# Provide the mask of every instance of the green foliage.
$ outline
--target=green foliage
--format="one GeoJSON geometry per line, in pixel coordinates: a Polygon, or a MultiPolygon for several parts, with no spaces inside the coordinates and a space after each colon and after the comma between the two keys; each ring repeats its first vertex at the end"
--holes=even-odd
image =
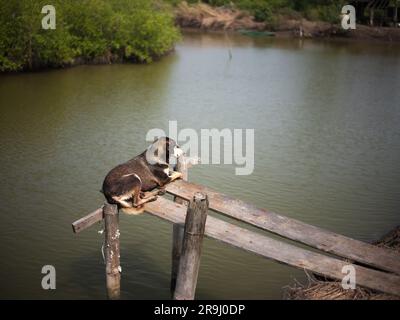
{"type": "Polygon", "coordinates": [[[40,10],[49,1],[37,0],[0,0],[0,71],[12,71],[45,67],[57,67],[71,64],[77,59],[82,59],[89,62],[96,58],[116,56],[121,60],[129,60],[137,62],[149,62],[173,48],[174,43],[179,40],[179,33],[173,23],[173,17],[169,9],[161,1],[135,0],[53,0],[50,3],[56,7],[56,30],[44,30],[41,26],[43,15],[40,10]]]}
{"type": "Polygon", "coordinates": [[[339,0],[327,0],[322,2],[318,1],[311,0],[309,1],[298,1],[294,7],[296,9],[304,13],[305,17],[310,20],[319,20],[334,23],[338,22],[342,6],[345,5],[345,1],[339,0]]]}

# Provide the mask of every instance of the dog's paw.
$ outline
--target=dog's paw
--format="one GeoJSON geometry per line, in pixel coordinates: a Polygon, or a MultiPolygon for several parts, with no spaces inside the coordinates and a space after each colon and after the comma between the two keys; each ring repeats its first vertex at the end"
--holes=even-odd
{"type": "Polygon", "coordinates": [[[140,206],[142,207],[121,208],[121,211],[126,214],[129,215],[139,215],[143,213],[144,213],[144,206],[140,206]]]}
{"type": "Polygon", "coordinates": [[[180,178],[182,178],[182,176],[183,176],[181,172],[179,172],[173,171],[170,176],[171,180],[172,181],[176,180],[180,178]]]}
{"type": "Polygon", "coordinates": [[[147,199],[146,202],[146,203],[151,202],[153,202],[157,200],[158,198],[157,194],[156,196],[153,196],[147,199]]]}

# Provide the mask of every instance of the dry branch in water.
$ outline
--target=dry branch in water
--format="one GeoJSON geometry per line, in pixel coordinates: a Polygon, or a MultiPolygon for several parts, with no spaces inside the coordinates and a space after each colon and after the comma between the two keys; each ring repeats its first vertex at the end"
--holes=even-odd
{"type": "MultiPolygon", "coordinates": [[[[284,288],[284,295],[286,299],[297,300],[399,300],[399,297],[394,296],[359,287],[354,290],[346,290],[342,288],[341,283],[337,281],[321,280],[315,276],[306,272],[307,277],[308,279],[306,284],[302,284],[295,280],[295,284],[292,286],[288,286],[284,288]]],[[[400,225],[384,236],[378,242],[374,243],[376,246],[388,248],[393,250],[400,254],[400,225]]]]}

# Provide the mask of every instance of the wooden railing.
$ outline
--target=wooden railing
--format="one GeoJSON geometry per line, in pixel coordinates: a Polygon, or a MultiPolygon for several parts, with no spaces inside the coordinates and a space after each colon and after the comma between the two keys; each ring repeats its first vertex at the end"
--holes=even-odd
{"type": "MultiPolygon", "coordinates": [[[[400,296],[400,256],[394,251],[369,244],[310,225],[254,206],[237,199],[232,198],[206,187],[190,183],[184,180],[178,180],[167,185],[166,191],[176,197],[174,201],[160,196],[157,201],[145,204],[146,212],[174,224],[173,233],[171,284],[172,296],[176,299],[193,299],[195,291],[203,235],[269,259],[333,279],[342,280],[345,275],[341,272],[346,265],[352,264],[356,272],[356,285],[395,295],[400,296]],[[259,233],[206,214],[206,208],[259,228],[259,233]],[[269,232],[319,250],[318,252],[269,237],[269,232]],[[207,204],[199,201],[201,197],[207,204]]],[[[119,298],[119,277],[116,273],[119,268],[119,240],[118,215],[116,206],[105,203],[103,207],[71,224],[75,233],[79,233],[105,217],[109,217],[111,211],[114,219],[105,219],[106,240],[105,244],[107,265],[106,269],[107,287],[110,298],[119,298]],[[114,257],[118,253],[118,260],[114,257]]],[[[187,180],[187,167],[183,158],[177,166],[187,180]]]]}

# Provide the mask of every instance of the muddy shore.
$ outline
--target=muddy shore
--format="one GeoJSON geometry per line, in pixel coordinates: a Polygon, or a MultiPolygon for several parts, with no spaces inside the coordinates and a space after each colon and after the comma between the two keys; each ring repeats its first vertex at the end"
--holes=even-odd
{"type": "Polygon", "coordinates": [[[175,9],[175,20],[177,25],[185,30],[196,30],[208,32],[239,32],[245,34],[256,36],[273,36],[281,38],[339,38],[355,40],[394,42],[400,43],[400,28],[378,27],[373,27],[362,25],[357,25],[355,30],[343,30],[339,24],[335,24],[319,21],[310,21],[298,16],[277,16],[272,23],[258,22],[249,13],[234,8],[220,7],[214,7],[204,4],[189,5],[183,1],[175,9]]]}

